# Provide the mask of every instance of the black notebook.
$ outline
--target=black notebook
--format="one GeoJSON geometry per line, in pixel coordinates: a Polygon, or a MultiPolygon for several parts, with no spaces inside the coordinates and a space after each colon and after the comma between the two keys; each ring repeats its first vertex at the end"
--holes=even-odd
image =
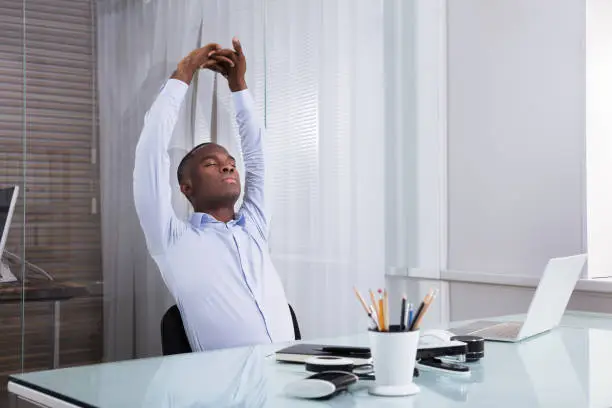
{"type": "MultiPolygon", "coordinates": [[[[331,345],[305,344],[300,343],[287,347],[276,352],[276,361],[303,363],[310,357],[315,356],[324,356],[345,357],[353,360],[355,365],[372,363],[370,348],[366,347],[338,346],[331,345]]],[[[467,351],[467,346],[464,342],[451,341],[446,343],[436,344],[419,344],[416,356],[417,360],[422,359],[445,356],[465,355],[467,351]]]]}
{"type": "Polygon", "coordinates": [[[339,346],[312,344],[306,344],[300,343],[281,349],[276,352],[276,361],[303,363],[310,357],[317,356],[325,356],[344,357],[353,360],[356,365],[363,364],[368,364],[372,362],[371,352],[369,348],[365,347],[339,346]]]}

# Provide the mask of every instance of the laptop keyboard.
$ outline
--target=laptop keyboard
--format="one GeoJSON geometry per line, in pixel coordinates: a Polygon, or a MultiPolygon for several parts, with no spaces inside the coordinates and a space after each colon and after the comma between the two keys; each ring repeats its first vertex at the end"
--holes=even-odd
{"type": "Polygon", "coordinates": [[[479,331],[499,324],[499,322],[493,321],[478,321],[471,323],[458,327],[447,329],[457,335],[470,335],[477,331],[479,331]]]}
{"type": "Polygon", "coordinates": [[[517,338],[521,328],[523,324],[516,322],[509,322],[500,324],[487,328],[470,333],[476,335],[483,337],[490,337],[508,339],[512,339],[517,338]]]}
{"type": "Polygon", "coordinates": [[[519,322],[507,322],[503,323],[491,321],[478,321],[456,328],[451,328],[450,331],[457,335],[476,335],[482,337],[491,337],[513,339],[517,337],[523,324],[519,322]]]}

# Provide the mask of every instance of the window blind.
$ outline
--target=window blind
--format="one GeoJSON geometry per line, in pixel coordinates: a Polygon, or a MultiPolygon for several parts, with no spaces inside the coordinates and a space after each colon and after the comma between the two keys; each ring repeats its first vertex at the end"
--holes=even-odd
{"type": "MultiPolygon", "coordinates": [[[[102,280],[100,219],[98,207],[99,181],[97,158],[97,125],[96,111],[94,6],[89,0],[0,0],[0,185],[19,184],[22,188],[16,213],[11,226],[7,249],[21,255],[25,249],[25,259],[49,272],[56,280],[90,282],[102,280]]],[[[61,318],[60,359],[62,365],[82,364],[99,360],[101,355],[101,300],[97,298],[63,301],[61,318]]],[[[25,326],[25,343],[20,351],[24,352],[25,369],[49,368],[51,358],[51,308],[47,305],[26,304],[23,322],[25,326]]],[[[20,310],[16,307],[2,307],[0,311],[4,331],[0,337],[0,376],[15,371],[19,368],[15,345],[21,343],[20,310]]]]}

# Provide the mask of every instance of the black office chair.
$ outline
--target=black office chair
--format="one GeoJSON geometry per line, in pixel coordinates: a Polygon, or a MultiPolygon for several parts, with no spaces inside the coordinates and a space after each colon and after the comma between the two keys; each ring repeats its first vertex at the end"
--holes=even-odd
{"type": "Polygon", "coordinates": [[[192,351],[185,331],[181,315],[177,305],[173,305],[167,310],[161,321],[162,351],[163,355],[170,355],[188,353],[192,351]]]}
{"type": "Polygon", "coordinates": [[[301,334],[298,323],[296,314],[295,314],[294,310],[290,304],[288,304],[292,320],[294,331],[294,336],[295,340],[301,340],[301,334]]]}
{"type": "MultiPolygon", "coordinates": [[[[172,305],[166,312],[162,318],[161,325],[162,351],[163,355],[170,355],[188,353],[192,351],[186,335],[181,315],[177,305],[172,305]]],[[[294,336],[296,340],[301,340],[301,335],[296,315],[291,305],[288,305],[292,319],[294,330],[294,336]]]]}

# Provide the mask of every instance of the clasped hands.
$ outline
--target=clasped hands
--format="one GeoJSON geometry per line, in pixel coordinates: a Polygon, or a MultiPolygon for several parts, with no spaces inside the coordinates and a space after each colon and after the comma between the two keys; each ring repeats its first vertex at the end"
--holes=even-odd
{"type": "Polygon", "coordinates": [[[180,61],[175,72],[173,73],[172,78],[180,80],[188,84],[190,84],[194,74],[200,69],[209,69],[220,74],[226,78],[231,91],[236,92],[247,88],[245,79],[246,67],[246,60],[240,42],[235,36],[232,41],[233,49],[228,48],[224,49],[219,44],[211,43],[193,51],[180,61]]]}

